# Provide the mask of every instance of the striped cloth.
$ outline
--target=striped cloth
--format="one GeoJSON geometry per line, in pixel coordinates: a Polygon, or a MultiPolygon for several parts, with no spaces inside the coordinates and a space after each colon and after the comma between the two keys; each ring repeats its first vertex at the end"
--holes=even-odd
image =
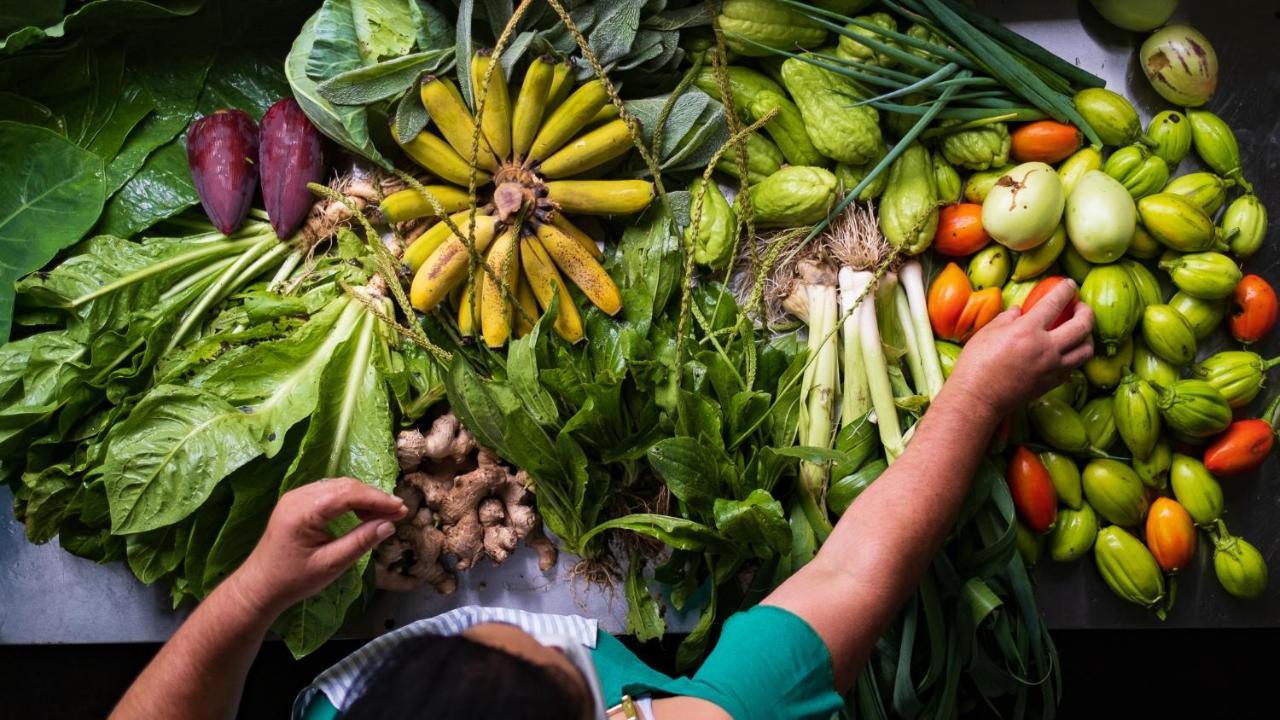
{"type": "MultiPolygon", "coordinates": [[[[352,694],[353,686],[363,670],[383,660],[397,643],[405,639],[425,635],[458,635],[473,626],[485,623],[503,623],[518,627],[545,644],[561,645],[568,641],[589,650],[596,647],[598,624],[596,620],[579,616],[533,613],[518,609],[465,606],[435,617],[420,620],[374,639],[318,676],[295,700],[292,716],[295,720],[301,720],[316,694],[321,692],[340,713],[356,698],[352,694]]],[[[576,656],[587,656],[585,651],[566,653],[585,674],[595,696],[597,708],[603,708],[599,684],[593,665],[588,658],[585,668],[576,656]]]]}

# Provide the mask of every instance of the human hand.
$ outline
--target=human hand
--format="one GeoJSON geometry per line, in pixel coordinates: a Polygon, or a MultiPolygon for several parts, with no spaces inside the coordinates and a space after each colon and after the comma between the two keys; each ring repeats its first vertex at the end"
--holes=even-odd
{"type": "Polygon", "coordinates": [[[275,616],[290,606],[318,592],[336,579],[362,555],[394,532],[393,521],[404,516],[406,509],[401,499],[352,478],[336,478],[317,481],[289,491],[279,499],[260,541],[239,569],[226,581],[253,610],[275,616]],[[336,539],[328,529],[330,522],[352,510],[362,523],[336,539]]]}
{"type": "Polygon", "coordinates": [[[1076,300],[1076,285],[1070,280],[1059,284],[1023,315],[1020,307],[1013,307],[997,316],[970,339],[959,356],[946,386],[963,391],[974,402],[985,403],[1000,417],[1061,383],[1070,370],[1093,356],[1092,330],[1094,314],[1087,305],[1076,300]],[[1050,330],[1050,326],[1070,306],[1070,316],[1061,326],[1050,330]]]}

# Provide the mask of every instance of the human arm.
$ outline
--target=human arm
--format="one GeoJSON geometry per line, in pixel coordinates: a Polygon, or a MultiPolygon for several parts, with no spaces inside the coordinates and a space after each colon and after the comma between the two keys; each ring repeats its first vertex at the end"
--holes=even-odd
{"type": "Polygon", "coordinates": [[[112,720],[131,720],[135,718],[230,718],[235,716],[247,672],[271,624],[285,609],[326,587],[368,550],[395,531],[391,523],[406,512],[401,499],[348,477],[311,483],[281,496],[261,540],[246,560],[201,603],[153,659],[114,709],[112,720]],[[345,535],[334,539],[327,529],[329,522],[352,510],[364,522],[345,535]]]}
{"type": "Polygon", "coordinates": [[[846,511],[814,559],[772,592],[762,603],[787,609],[810,624],[831,653],[837,691],[848,691],[865,663],[878,637],[914,588],[951,529],[994,428],[1014,408],[1059,383],[1067,372],[1092,356],[1092,313],[1086,305],[1074,301],[1075,285],[1063,282],[1024,316],[1016,307],[999,315],[968,342],[945,386],[920,422],[906,451],[846,511]],[[1052,331],[1046,329],[1069,304],[1072,318],[1052,331]]]}

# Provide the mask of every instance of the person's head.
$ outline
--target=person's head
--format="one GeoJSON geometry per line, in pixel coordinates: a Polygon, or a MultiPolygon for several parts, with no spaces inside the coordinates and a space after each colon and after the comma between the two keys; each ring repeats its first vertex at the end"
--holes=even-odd
{"type": "Polygon", "coordinates": [[[593,706],[592,693],[582,673],[559,649],[547,646],[513,625],[487,623],[475,626],[459,636],[420,636],[397,643],[385,660],[364,670],[355,687],[356,700],[343,715],[344,720],[405,720],[463,718],[507,718],[525,720],[585,720],[592,717],[593,706]]]}

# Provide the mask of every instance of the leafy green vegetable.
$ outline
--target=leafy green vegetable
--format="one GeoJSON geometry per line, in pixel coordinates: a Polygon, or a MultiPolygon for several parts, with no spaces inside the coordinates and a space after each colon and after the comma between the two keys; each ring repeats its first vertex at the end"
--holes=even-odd
{"type": "Polygon", "coordinates": [[[0,190],[0,342],[8,339],[14,296],[14,283],[22,276],[43,266],[60,250],[74,243],[93,225],[102,209],[105,198],[104,168],[101,159],[48,129],[0,121],[0,154],[9,170],[1,182],[8,186],[0,190]]]}
{"type": "Polygon", "coordinates": [[[434,72],[453,56],[449,50],[433,50],[403,56],[377,64],[354,69],[329,78],[317,86],[317,91],[321,97],[336,105],[363,105],[393,97],[411,88],[417,79],[426,73],[434,72]]]}

